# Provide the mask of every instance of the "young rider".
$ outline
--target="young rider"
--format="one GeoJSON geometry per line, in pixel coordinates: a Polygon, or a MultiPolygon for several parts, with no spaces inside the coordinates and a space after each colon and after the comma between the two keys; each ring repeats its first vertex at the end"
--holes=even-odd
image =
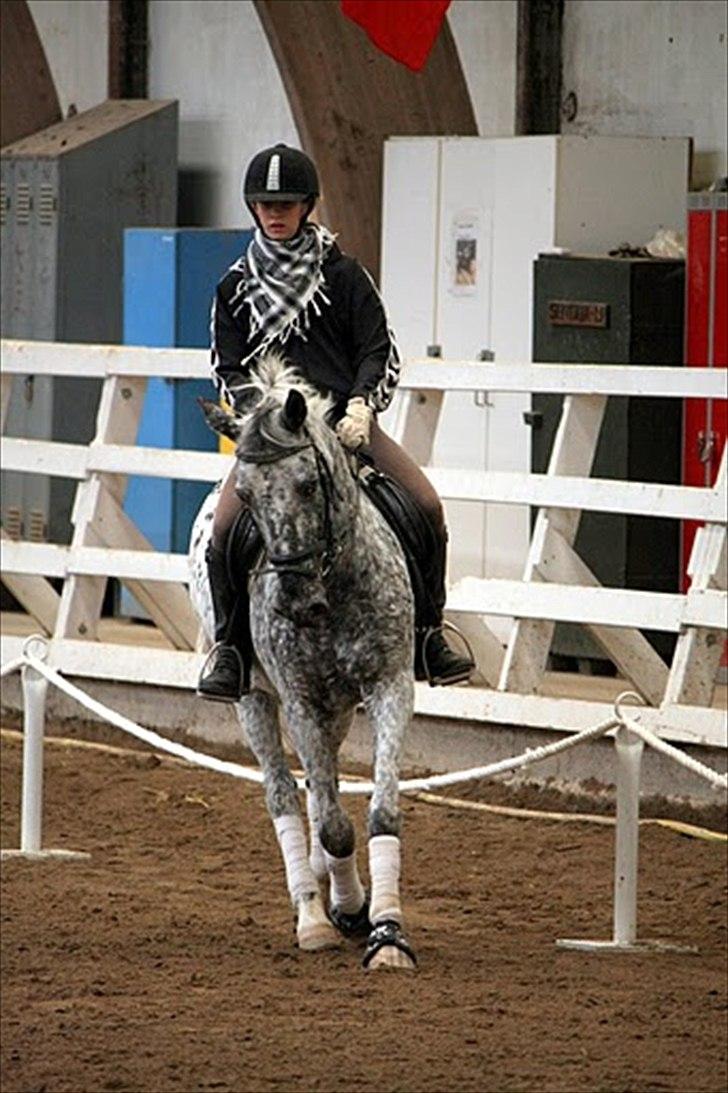
{"type": "MultiPolygon", "coordinates": [[[[442,505],[432,485],[414,461],[377,425],[376,414],[387,409],[399,380],[400,358],[380,295],[367,271],[353,258],[342,253],[328,230],[308,221],[320,192],[315,165],[305,153],[280,143],[256,154],[244,176],[243,199],[258,226],[245,254],[226,273],[216,288],[211,320],[213,378],[220,394],[233,406],[235,386],[245,382],[252,365],[267,352],[277,350],[315,386],[336,399],[337,434],[346,448],[367,450],[378,469],[410,492],[431,523],[439,545],[430,580],[440,623],[428,632],[425,658],[430,682],[446,684],[467,680],[474,666],[473,661],[449,648],[442,631],[447,536],[442,505]]],[[[236,597],[228,579],[225,552],[226,537],[242,505],[236,494],[233,471],[224,482],[215,512],[207,562],[215,616],[216,645],[212,668],[200,677],[198,695],[229,703],[240,699],[242,684],[242,662],[231,633],[236,597]]]]}

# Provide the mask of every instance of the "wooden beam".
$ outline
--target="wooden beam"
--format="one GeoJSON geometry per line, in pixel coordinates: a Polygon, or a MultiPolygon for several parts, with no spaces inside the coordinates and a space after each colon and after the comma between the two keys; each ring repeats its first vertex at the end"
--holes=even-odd
{"type": "MultiPolygon", "coordinates": [[[[155,624],[169,639],[176,648],[187,651],[196,647],[199,623],[193,611],[186,588],[175,582],[179,575],[180,561],[178,556],[170,567],[170,580],[161,581],[131,578],[123,573],[123,563],[119,575],[121,580],[152,619],[155,624]]],[[[111,548],[127,547],[134,552],[148,550],[156,559],[156,553],[151,545],[122,509],[120,500],[102,486],[95,509],[94,534],[99,545],[111,548]]],[[[70,576],[68,580],[80,579],[70,576]]]]}
{"type": "MultiPolygon", "coordinates": [[[[590,473],[606,405],[606,397],[601,395],[583,396],[568,395],[565,399],[548,466],[548,475],[582,476],[590,473]]],[[[510,634],[502,671],[498,685],[499,689],[530,693],[536,691],[544,673],[553,636],[554,624],[552,620],[516,619],[510,634]]],[[[541,508],[538,512],[524,571],[524,581],[539,580],[539,567],[546,552],[549,528],[556,528],[570,547],[574,544],[581,512],[554,508],[541,508]]]]}
{"type": "Polygon", "coordinates": [[[559,134],[561,126],[562,48],[563,0],[518,0],[517,13],[517,59],[515,135],[559,134]]]}
{"type": "MultiPolygon", "coordinates": [[[[619,627],[585,624],[585,628],[604,650],[617,669],[619,674],[630,681],[635,689],[652,705],[659,706],[663,700],[668,678],[668,669],[660,656],[638,630],[619,627]]],[[[544,550],[538,566],[539,575],[546,581],[597,587],[600,583],[589,568],[555,528],[549,528],[544,550]]]]}
{"type": "MultiPolygon", "coordinates": [[[[98,410],[95,443],[135,443],[146,387],[146,379],[107,378],[103,386],[98,410]]],[[[92,641],[96,636],[106,585],[106,578],[71,575],[64,583],[54,636],[60,638],[79,638],[92,641]]],[[[126,486],[126,477],[108,475],[104,484],[98,476],[84,481],[78,485],[72,516],[72,546],[92,546],[105,545],[102,538],[103,528],[98,518],[104,489],[121,504],[126,486]]]]}
{"type": "Polygon", "coordinates": [[[142,99],[148,96],[148,0],[109,0],[108,6],[109,20],[108,63],[108,99],[142,99]]]}
{"type": "Polygon", "coordinates": [[[41,574],[52,577],[64,578],[70,574],[105,576],[113,574],[116,579],[124,581],[140,581],[186,583],[189,578],[188,559],[186,554],[156,552],[148,542],[145,547],[71,547],[45,543],[8,541],[3,543],[3,574],[41,574]]]}
{"type": "Polygon", "coordinates": [[[54,631],[60,599],[59,595],[44,576],[29,574],[24,565],[20,572],[12,572],[12,565],[8,566],[8,557],[20,545],[11,541],[4,530],[0,527],[0,538],[2,542],[2,581],[13,596],[29,615],[34,618],[46,635],[50,635],[54,631]]]}
{"type": "Polygon", "coordinates": [[[448,610],[485,615],[513,616],[522,621],[574,622],[617,628],[621,627],[680,632],[686,617],[690,626],[716,627],[725,622],[728,604],[725,593],[718,590],[702,590],[689,593],[687,599],[678,593],[661,593],[594,586],[576,586],[568,584],[552,584],[537,580],[523,581],[494,578],[464,577],[451,591],[448,597],[448,610]]]}
{"type": "Polygon", "coordinates": [[[54,124],[63,118],[57,92],[43,46],[26,0],[3,0],[0,6],[0,144],[4,147],[54,124]]]}
{"type": "MultiPolygon", "coordinates": [[[[725,636],[720,630],[697,626],[691,618],[686,606],[685,628],[678,638],[665,695],[665,703],[683,703],[710,704],[714,693],[717,672],[725,647],[725,636]]],[[[688,568],[691,584],[689,594],[694,598],[707,590],[724,589],[728,586],[728,557],[726,527],[708,524],[697,531],[688,568]]],[[[728,483],[728,447],[725,447],[715,487],[724,494],[728,483]]]]}
{"type": "MultiPolygon", "coordinates": [[[[504,360],[497,364],[454,360],[434,364],[429,359],[411,358],[404,363],[399,391],[488,391],[508,393],[596,394],[640,397],[697,398],[728,398],[727,370],[707,367],[686,369],[681,367],[659,366],[639,368],[632,365],[561,362],[534,365],[518,360],[504,360]]],[[[209,352],[205,350],[43,342],[1,339],[0,350],[3,374],[96,377],[116,376],[158,378],[209,378],[209,352]]]]}
{"type": "Polygon", "coordinates": [[[303,147],[316,161],[323,184],[323,220],[338,233],[344,250],[357,257],[377,278],[379,266],[383,145],[388,135],[477,135],[477,127],[469,93],[450,28],[445,20],[424,69],[416,74],[379,51],[332,0],[299,0],[283,3],[278,0],[256,0],[256,8],[279,68],[303,147]]]}

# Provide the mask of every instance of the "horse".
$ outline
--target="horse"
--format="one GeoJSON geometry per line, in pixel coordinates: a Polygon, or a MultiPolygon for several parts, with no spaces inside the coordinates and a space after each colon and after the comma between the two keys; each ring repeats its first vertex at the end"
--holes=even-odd
{"type": "MultiPolygon", "coordinates": [[[[327,421],[333,402],[316,391],[279,356],[264,357],[236,397],[237,412],[227,412],[212,402],[201,400],[208,426],[235,443],[236,490],[259,529],[264,552],[249,576],[250,624],[254,656],[249,689],[236,706],[243,733],[262,771],[267,805],[283,858],[299,948],[308,951],[339,947],[343,937],[366,936],[363,967],[413,969],[417,958],[405,935],[400,893],[401,851],[398,785],[401,748],[413,711],[414,603],[405,558],[393,530],[357,483],[357,461],[345,450],[327,421]],[[369,894],[364,891],[357,867],[354,828],[341,803],[338,785],[338,754],[358,704],[363,703],[374,736],[373,790],[368,809],[369,894]],[[298,792],[283,746],[281,716],[305,773],[310,839],[308,846],[298,792]]],[[[191,533],[191,599],[209,638],[213,632],[212,608],[204,560],[216,498],[213,492],[202,506],[191,533]]]]}

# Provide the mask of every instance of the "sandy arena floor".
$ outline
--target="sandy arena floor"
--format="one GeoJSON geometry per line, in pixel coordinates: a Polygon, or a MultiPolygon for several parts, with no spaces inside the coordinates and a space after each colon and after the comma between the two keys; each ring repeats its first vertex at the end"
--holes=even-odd
{"type": "MultiPolygon", "coordinates": [[[[358,946],[347,942],[338,953],[302,954],[295,949],[282,868],[258,787],[145,755],[118,755],[48,745],[44,845],[92,851],[90,863],[2,863],[2,1089],[4,1093],[222,1091],[245,1093],[332,1091],[343,1093],[499,1093],[509,1091],[616,1093],[725,1091],[726,1082],[726,843],[696,840],[653,825],[642,829],[639,935],[699,946],[699,955],[587,955],[556,950],[556,936],[606,938],[611,934],[612,827],[520,819],[405,801],[405,894],[410,936],[421,961],[417,974],[360,971],[358,946]]],[[[2,740],[2,847],[19,845],[20,744],[2,740]]],[[[364,802],[349,804],[363,833],[364,802]]]]}

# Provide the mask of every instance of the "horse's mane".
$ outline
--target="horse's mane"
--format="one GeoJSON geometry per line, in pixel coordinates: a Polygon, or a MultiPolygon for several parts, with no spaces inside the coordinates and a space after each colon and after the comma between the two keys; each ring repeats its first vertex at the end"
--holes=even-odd
{"type": "Polygon", "coordinates": [[[277,413],[285,404],[290,391],[295,388],[305,398],[307,406],[306,428],[315,441],[324,441],[325,434],[330,434],[327,416],[334,404],[333,399],[320,393],[293,367],[280,355],[273,353],[262,358],[251,372],[249,380],[237,390],[248,390],[254,404],[249,414],[245,417],[241,432],[240,446],[247,448],[263,443],[267,446],[283,449],[295,446],[297,442],[295,435],[280,425],[277,413]]]}

